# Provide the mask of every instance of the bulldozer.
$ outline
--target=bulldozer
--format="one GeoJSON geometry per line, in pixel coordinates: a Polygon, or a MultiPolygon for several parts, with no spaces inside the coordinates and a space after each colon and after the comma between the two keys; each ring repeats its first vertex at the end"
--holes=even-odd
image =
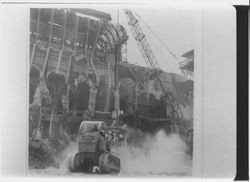
{"type": "Polygon", "coordinates": [[[126,140],[126,129],[122,127],[111,128],[106,126],[105,122],[101,121],[82,121],[80,125],[79,132],[78,152],[75,154],[73,162],[73,171],[78,172],[85,172],[90,173],[94,172],[94,168],[98,173],[108,174],[112,173],[116,174],[120,172],[121,164],[120,160],[117,156],[113,155],[112,148],[114,146],[119,146],[125,144],[126,140]]]}

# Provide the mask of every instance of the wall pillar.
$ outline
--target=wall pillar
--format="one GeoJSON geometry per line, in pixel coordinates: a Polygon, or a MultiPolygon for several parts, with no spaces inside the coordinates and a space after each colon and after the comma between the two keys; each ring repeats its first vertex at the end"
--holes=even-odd
{"type": "Polygon", "coordinates": [[[87,116],[91,118],[92,117],[93,117],[95,110],[96,97],[97,93],[97,88],[94,86],[93,85],[90,89],[89,101],[88,103],[87,116]]]}

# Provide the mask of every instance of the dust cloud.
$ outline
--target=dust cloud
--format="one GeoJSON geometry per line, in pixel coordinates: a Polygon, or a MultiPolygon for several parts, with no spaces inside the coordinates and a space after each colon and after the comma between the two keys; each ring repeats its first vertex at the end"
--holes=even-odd
{"type": "MultiPolygon", "coordinates": [[[[185,144],[177,134],[166,135],[162,130],[153,135],[142,133],[133,136],[130,140],[129,144],[125,147],[121,147],[116,154],[120,158],[121,162],[121,171],[119,175],[125,176],[127,175],[131,176],[132,175],[157,175],[178,176],[182,175],[184,176],[191,175],[192,165],[192,161],[186,153],[187,147],[185,144]]],[[[67,145],[67,147],[62,151],[54,158],[56,163],[58,164],[57,167],[49,167],[45,169],[31,169],[29,174],[34,174],[67,175],[73,176],[81,174],[72,173],[70,169],[73,165],[73,160],[74,156],[77,152],[78,148],[78,142],[74,141],[67,145]]],[[[129,134],[133,135],[133,131],[129,134]]]]}
{"type": "Polygon", "coordinates": [[[60,155],[55,158],[56,162],[60,165],[58,166],[62,173],[66,173],[70,172],[73,167],[73,162],[75,154],[78,152],[78,143],[76,140],[75,142],[71,142],[60,154],[60,155]]]}
{"type": "Polygon", "coordinates": [[[68,175],[72,172],[70,172],[73,167],[73,160],[75,155],[78,151],[78,143],[79,142],[75,141],[70,143],[64,149],[53,156],[54,162],[55,160],[55,165],[53,166],[48,166],[47,168],[41,169],[29,169],[29,174],[32,175],[36,174],[47,175],[68,175]]]}
{"type": "Polygon", "coordinates": [[[140,146],[129,146],[125,147],[120,150],[121,165],[121,169],[122,173],[131,174],[141,174],[145,175],[154,174],[164,174],[181,175],[179,174],[187,175],[191,175],[192,163],[191,159],[187,156],[186,151],[187,151],[187,147],[180,137],[176,134],[166,135],[162,130],[158,132],[153,136],[147,135],[145,139],[142,142],[140,146]]]}

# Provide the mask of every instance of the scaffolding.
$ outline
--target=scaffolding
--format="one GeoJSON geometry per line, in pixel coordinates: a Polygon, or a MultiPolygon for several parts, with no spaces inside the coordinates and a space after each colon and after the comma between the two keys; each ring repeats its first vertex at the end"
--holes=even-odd
{"type": "Polygon", "coordinates": [[[193,49],[183,54],[182,57],[186,58],[186,59],[179,63],[180,68],[183,73],[185,76],[189,76],[193,78],[194,74],[194,51],[193,49]]]}

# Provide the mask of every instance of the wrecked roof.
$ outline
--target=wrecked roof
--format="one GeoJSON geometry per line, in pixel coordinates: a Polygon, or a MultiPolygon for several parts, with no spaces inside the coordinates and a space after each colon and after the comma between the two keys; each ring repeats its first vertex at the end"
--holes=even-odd
{"type": "Polygon", "coordinates": [[[112,19],[110,14],[103,12],[91,9],[85,8],[81,9],[83,8],[79,9],[78,8],[74,9],[71,9],[72,11],[82,14],[91,16],[96,17],[102,19],[104,19],[108,21],[111,21],[112,19]]]}
{"type": "Polygon", "coordinates": [[[189,58],[193,56],[194,56],[194,49],[191,50],[183,54],[182,57],[189,58]]]}

